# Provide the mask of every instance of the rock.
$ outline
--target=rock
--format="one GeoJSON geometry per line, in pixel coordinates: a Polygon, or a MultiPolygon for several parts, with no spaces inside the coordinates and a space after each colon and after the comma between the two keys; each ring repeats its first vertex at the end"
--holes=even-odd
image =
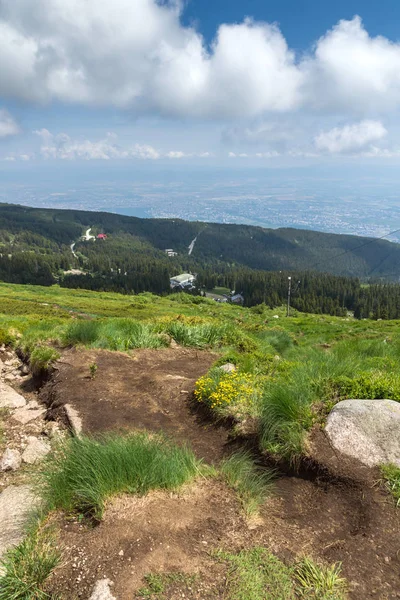
{"type": "Polygon", "coordinates": [[[34,410],[41,409],[41,407],[37,400],[34,399],[29,401],[26,406],[26,409],[30,410],[34,410]]]}
{"type": "Polygon", "coordinates": [[[227,363],[225,364],[220,366],[219,369],[225,372],[228,373],[235,371],[236,371],[236,366],[232,363],[227,363]]]}
{"type": "Polygon", "coordinates": [[[24,528],[31,514],[39,505],[39,500],[34,494],[31,488],[26,485],[21,486],[10,486],[3,491],[0,495],[0,559],[9,548],[18,544],[22,539],[24,535],[24,528]]]}
{"type": "Polygon", "coordinates": [[[77,410],[73,408],[71,404],[65,404],[64,407],[65,414],[68,420],[71,429],[74,435],[78,437],[82,431],[82,421],[77,410]]]}
{"type": "Polygon", "coordinates": [[[46,413],[46,409],[38,409],[34,410],[30,409],[26,406],[15,411],[12,417],[14,420],[24,425],[32,421],[41,417],[46,413]]]}
{"type": "Polygon", "coordinates": [[[4,380],[8,382],[11,382],[15,380],[16,378],[16,376],[12,373],[8,373],[4,376],[4,380]]]}
{"type": "Polygon", "coordinates": [[[96,582],[89,600],[117,600],[111,593],[110,587],[114,583],[108,579],[104,579],[96,582]]]}
{"type": "Polygon", "coordinates": [[[30,370],[27,364],[22,364],[20,368],[21,374],[24,375],[28,375],[30,374],[30,370]]]}
{"type": "Polygon", "coordinates": [[[0,381],[0,408],[18,408],[26,406],[26,401],[24,397],[19,394],[12,388],[8,385],[0,381]]]}
{"type": "Polygon", "coordinates": [[[176,349],[180,347],[178,343],[177,343],[172,337],[169,344],[170,348],[176,349]]]}
{"type": "Polygon", "coordinates": [[[54,439],[61,435],[60,427],[56,421],[51,421],[47,423],[44,429],[45,434],[51,439],[54,439]]]}
{"type": "Polygon", "coordinates": [[[19,451],[15,449],[11,449],[7,448],[4,453],[1,460],[0,465],[0,471],[16,471],[20,467],[21,463],[21,456],[19,451]]]}
{"type": "Polygon", "coordinates": [[[400,403],[390,400],[368,400],[350,399],[339,402],[329,414],[325,430],[333,446],[339,451],[344,454],[357,459],[364,464],[371,467],[385,463],[392,463],[400,467],[400,403]]]}
{"type": "Polygon", "coordinates": [[[28,436],[28,444],[22,455],[22,459],[25,463],[32,464],[36,463],[42,459],[50,452],[51,448],[48,442],[39,439],[33,436],[28,436]]]}

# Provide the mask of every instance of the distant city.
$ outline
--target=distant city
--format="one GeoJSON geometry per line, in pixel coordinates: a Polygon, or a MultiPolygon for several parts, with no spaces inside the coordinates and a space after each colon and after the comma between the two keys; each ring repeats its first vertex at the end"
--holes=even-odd
{"type": "MultiPolygon", "coordinates": [[[[382,237],[400,227],[400,195],[395,182],[377,178],[358,180],[356,186],[353,180],[324,178],[280,173],[266,175],[250,171],[238,174],[231,170],[209,173],[197,172],[184,175],[180,172],[166,172],[155,175],[148,172],[105,179],[105,175],[97,177],[74,178],[66,177],[56,181],[36,180],[32,177],[18,183],[14,181],[4,182],[0,191],[0,202],[9,202],[38,207],[107,211],[136,217],[175,218],[214,222],[257,225],[268,228],[291,227],[364,236],[382,237]]],[[[400,241],[400,233],[389,237],[390,241],[400,241]]]]}

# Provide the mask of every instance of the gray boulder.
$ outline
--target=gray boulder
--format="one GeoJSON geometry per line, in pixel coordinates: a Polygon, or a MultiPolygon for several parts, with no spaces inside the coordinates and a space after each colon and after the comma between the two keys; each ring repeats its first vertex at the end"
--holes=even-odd
{"type": "Polygon", "coordinates": [[[10,409],[23,407],[26,405],[26,401],[24,397],[19,394],[11,387],[3,382],[0,382],[0,408],[10,408],[10,409]]]}
{"type": "Polygon", "coordinates": [[[39,500],[34,494],[29,486],[25,485],[21,486],[10,486],[3,491],[0,495],[0,559],[9,548],[18,544],[24,536],[25,527],[33,511],[39,507],[39,500]]]}
{"type": "Polygon", "coordinates": [[[23,425],[24,425],[41,417],[43,417],[46,412],[46,409],[31,409],[26,406],[15,411],[12,417],[14,420],[23,425]]]}
{"type": "Polygon", "coordinates": [[[329,414],[325,430],[334,448],[343,454],[357,459],[364,464],[371,467],[386,463],[392,463],[400,467],[400,403],[390,400],[372,400],[350,399],[339,402],[329,414]]]}
{"type": "Polygon", "coordinates": [[[96,582],[89,600],[117,600],[111,593],[110,587],[114,583],[108,579],[104,579],[96,582]]]}
{"type": "Polygon", "coordinates": [[[33,436],[29,436],[28,440],[28,444],[22,455],[22,460],[26,463],[33,464],[41,460],[50,452],[51,448],[48,443],[33,436]]]}
{"type": "Polygon", "coordinates": [[[19,451],[15,449],[11,449],[7,448],[4,453],[0,462],[0,471],[16,471],[20,467],[21,463],[21,456],[19,451]]]}

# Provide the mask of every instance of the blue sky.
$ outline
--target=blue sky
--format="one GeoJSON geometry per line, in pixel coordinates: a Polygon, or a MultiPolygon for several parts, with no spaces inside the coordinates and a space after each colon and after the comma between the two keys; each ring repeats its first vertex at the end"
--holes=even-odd
{"type": "Polygon", "coordinates": [[[400,3],[396,0],[338,0],[331,2],[312,0],[212,0],[171,1],[135,0],[2,0],[0,7],[0,170],[13,172],[28,163],[47,165],[49,169],[59,169],[61,164],[86,162],[136,164],[219,165],[234,169],[240,166],[263,168],[309,166],[314,164],[341,165],[396,165],[400,157],[400,3]]]}

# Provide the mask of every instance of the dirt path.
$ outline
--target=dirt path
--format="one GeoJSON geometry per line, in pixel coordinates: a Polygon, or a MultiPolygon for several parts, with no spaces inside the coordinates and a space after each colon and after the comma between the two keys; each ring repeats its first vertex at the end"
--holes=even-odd
{"type": "MultiPolygon", "coordinates": [[[[318,459],[303,468],[299,476],[283,475],[276,480],[274,496],[265,503],[257,522],[246,522],[237,499],[220,479],[202,480],[178,494],[152,493],[145,498],[125,497],[113,500],[106,511],[104,521],[95,529],[88,529],[76,522],[60,519],[61,543],[65,550],[65,561],[54,577],[51,590],[63,591],[64,600],[72,600],[78,588],[83,599],[88,598],[94,581],[104,576],[116,582],[113,591],[119,600],[133,600],[145,574],[166,572],[200,573],[191,590],[177,589],[170,599],[184,597],[188,600],[224,599],[224,568],[212,558],[210,551],[222,548],[233,551],[258,545],[265,546],[281,558],[291,562],[306,554],[328,563],[343,562],[343,575],[350,581],[350,600],[391,600],[400,598],[400,511],[396,510],[391,499],[377,484],[380,473],[348,461],[333,452],[323,435],[315,435],[312,453],[318,459]]],[[[51,408],[50,414],[57,415],[62,404],[69,402],[81,413],[84,431],[97,432],[139,429],[165,432],[179,442],[190,444],[198,456],[210,462],[218,462],[225,453],[232,451],[226,430],[213,425],[191,407],[190,400],[196,379],[206,372],[216,358],[213,354],[180,348],[174,349],[135,351],[132,356],[104,351],[67,351],[59,364],[57,375],[42,389],[41,396],[51,408]],[[89,378],[89,365],[95,361],[98,366],[95,380],[89,378]]]]}
{"type": "Polygon", "coordinates": [[[189,443],[198,456],[210,462],[219,461],[228,441],[228,431],[222,427],[217,428],[205,418],[199,406],[193,405],[192,397],[195,381],[208,370],[217,357],[211,353],[180,348],[176,349],[142,350],[134,352],[131,356],[122,353],[103,351],[67,351],[58,365],[58,375],[41,391],[41,399],[52,408],[51,413],[54,417],[64,403],[69,403],[78,411],[82,419],[84,432],[93,433],[113,431],[145,429],[149,431],[163,432],[182,443],[189,443]],[[95,362],[98,366],[95,379],[90,378],[89,365],[95,362]]]}

